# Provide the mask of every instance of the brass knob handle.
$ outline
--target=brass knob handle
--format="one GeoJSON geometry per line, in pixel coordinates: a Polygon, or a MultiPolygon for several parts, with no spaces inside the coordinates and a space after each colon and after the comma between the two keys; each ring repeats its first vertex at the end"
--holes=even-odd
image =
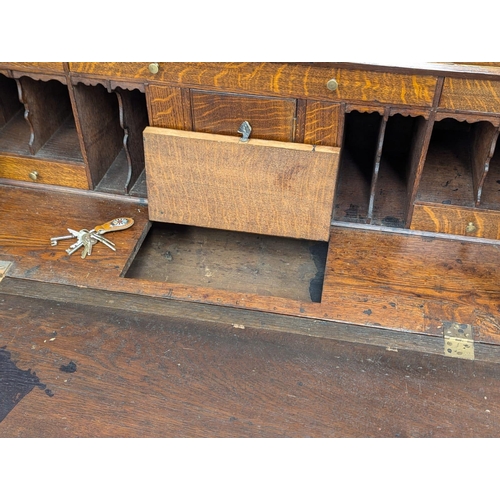
{"type": "Polygon", "coordinates": [[[157,74],[159,70],[159,64],[157,63],[153,63],[149,64],[148,68],[151,74],[157,74]]]}
{"type": "Polygon", "coordinates": [[[338,89],[338,82],[334,79],[332,79],[327,82],[327,88],[332,91],[334,91],[338,89]]]}
{"type": "Polygon", "coordinates": [[[473,222],[468,222],[467,226],[466,226],[465,230],[467,233],[471,233],[477,230],[477,228],[474,224],[473,222]]]}
{"type": "Polygon", "coordinates": [[[29,173],[30,180],[31,178],[33,181],[37,181],[38,177],[38,175],[39,175],[37,171],[33,171],[29,173]]]}

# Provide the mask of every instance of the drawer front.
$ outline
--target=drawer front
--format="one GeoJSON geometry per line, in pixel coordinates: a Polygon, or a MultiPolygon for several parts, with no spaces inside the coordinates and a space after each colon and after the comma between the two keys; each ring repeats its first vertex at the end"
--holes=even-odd
{"type": "Polygon", "coordinates": [[[83,165],[60,163],[50,161],[10,156],[0,156],[0,177],[16,180],[26,181],[35,183],[56,185],[84,189],[89,189],[85,166],[83,165]]]}
{"type": "Polygon", "coordinates": [[[500,212],[439,205],[440,204],[424,204],[416,203],[415,206],[410,229],[417,230],[435,232],[465,236],[472,236],[491,239],[500,239],[500,212]]]}
{"type": "Polygon", "coordinates": [[[432,106],[437,77],[425,75],[411,75],[354,69],[328,68],[302,64],[256,63],[159,63],[158,73],[152,74],[148,68],[148,63],[69,63],[70,71],[109,78],[134,79],[145,79],[152,82],[162,82],[187,87],[224,90],[229,92],[258,93],[298,98],[307,98],[323,100],[373,102],[402,105],[425,106],[432,106]],[[334,78],[338,84],[337,90],[329,90],[327,83],[334,78]]]}
{"type": "Polygon", "coordinates": [[[8,69],[15,71],[30,71],[42,73],[44,72],[51,73],[64,73],[64,66],[62,62],[0,62],[0,68],[8,69]]]}
{"type": "Polygon", "coordinates": [[[439,107],[443,109],[482,112],[489,113],[500,113],[500,81],[479,80],[456,78],[446,78],[444,84],[443,91],[440,100],[439,107]]]}
{"type": "Polygon", "coordinates": [[[149,219],[162,222],[296,238],[327,241],[329,237],[333,198],[338,165],[339,148],[252,139],[244,144],[238,138],[220,135],[147,127],[144,134],[149,219]]]}
{"type": "Polygon", "coordinates": [[[292,99],[284,99],[247,96],[232,94],[225,94],[197,91],[191,91],[193,131],[236,136],[240,137],[237,131],[244,120],[248,121],[252,128],[251,137],[285,142],[293,140],[296,108],[296,101],[292,99]]]}

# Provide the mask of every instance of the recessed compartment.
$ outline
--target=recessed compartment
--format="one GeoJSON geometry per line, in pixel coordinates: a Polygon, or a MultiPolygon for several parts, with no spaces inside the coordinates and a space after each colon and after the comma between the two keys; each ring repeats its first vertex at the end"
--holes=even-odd
{"type": "Polygon", "coordinates": [[[422,175],[416,201],[423,202],[439,203],[461,207],[478,207],[482,205],[481,200],[489,162],[498,132],[495,126],[485,121],[470,123],[449,118],[434,123],[432,134],[422,175]]]}
{"type": "MultiPolygon", "coordinates": [[[[142,140],[142,133],[148,122],[146,101],[144,93],[136,89],[132,90],[117,88],[110,92],[102,84],[90,85],[79,83],[74,86],[74,94],[82,136],[93,186],[97,191],[120,194],[128,194],[133,191],[136,185],[145,185],[141,178],[144,174],[144,152],[142,140]]],[[[145,196],[145,192],[136,193],[136,195],[145,196]]]]}
{"type": "Polygon", "coordinates": [[[427,123],[424,117],[403,116],[396,113],[392,115],[387,107],[383,114],[352,111],[346,115],[344,137],[335,202],[334,219],[339,221],[363,223],[396,227],[405,227],[407,215],[416,178],[414,174],[416,166],[415,144],[420,142],[427,123]]]}
{"type": "Polygon", "coordinates": [[[16,80],[0,75],[0,176],[12,179],[84,188],[88,187],[85,166],[73,115],[67,86],[57,80],[42,81],[23,76],[16,80]]]}
{"type": "Polygon", "coordinates": [[[124,278],[178,284],[266,296],[280,297],[307,302],[320,302],[321,298],[328,246],[328,243],[270,236],[155,222],[152,226],[137,255],[126,273],[124,278]]]}

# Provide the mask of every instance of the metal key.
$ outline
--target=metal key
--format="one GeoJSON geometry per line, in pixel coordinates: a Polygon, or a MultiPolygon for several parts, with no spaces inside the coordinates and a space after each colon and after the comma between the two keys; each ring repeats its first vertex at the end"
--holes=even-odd
{"type": "Polygon", "coordinates": [[[80,231],[69,230],[75,236],[73,237],[77,237],[77,242],[76,242],[69,247],[66,251],[69,255],[71,255],[77,250],[84,246],[84,242],[82,240],[84,234],[89,234],[88,230],[84,229],[80,231]]]}
{"type": "MultiPolygon", "coordinates": [[[[72,239],[76,237],[72,234],[67,235],[58,237],[54,237],[50,238],[51,246],[55,246],[59,243],[57,242],[63,240],[72,239]]],[[[71,232],[73,230],[68,229],[68,231],[70,231],[71,232]]]]}
{"type": "Polygon", "coordinates": [[[100,241],[114,251],[116,251],[115,244],[109,240],[98,234],[91,231],[90,230],[89,234],[92,240],[96,243],[100,241]]]}
{"type": "Polygon", "coordinates": [[[93,243],[92,239],[88,230],[83,229],[82,231],[83,233],[81,237],[81,241],[82,241],[84,247],[82,252],[81,257],[83,260],[87,255],[91,255],[91,254],[93,243]]]}

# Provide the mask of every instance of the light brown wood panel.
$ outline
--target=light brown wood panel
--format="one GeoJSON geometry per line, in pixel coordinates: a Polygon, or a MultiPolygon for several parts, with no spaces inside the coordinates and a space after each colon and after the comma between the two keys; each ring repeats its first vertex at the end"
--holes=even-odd
{"type": "Polygon", "coordinates": [[[192,130],[191,120],[190,105],[189,99],[185,99],[184,91],[179,87],[175,87],[156,85],[147,85],[146,94],[150,111],[150,126],[161,127],[184,130],[192,130]]]}
{"type": "Polygon", "coordinates": [[[0,177],[17,180],[78,188],[83,189],[88,189],[88,182],[85,167],[83,163],[77,164],[62,163],[54,161],[35,158],[29,158],[6,155],[0,155],[0,177]],[[37,172],[37,180],[33,181],[28,174],[33,172],[37,172]]]}
{"type": "Polygon", "coordinates": [[[459,78],[445,78],[443,90],[439,103],[439,107],[443,109],[447,109],[467,111],[474,111],[486,113],[500,113],[500,81],[459,78]]]}
{"type": "Polygon", "coordinates": [[[328,241],[339,149],[325,146],[313,146],[255,139],[243,144],[235,137],[148,127],[144,132],[149,211],[151,220],[238,231],[328,241]]]}
{"type": "Polygon", "coordinates": [[[314,65],[279,63],[206,63],[159,63],[159,72],[154,75],[149,72],[147,63],[69,63],[70,70],[75,72],[106,77],[129,79],[137,78],[183,86],[241,92],[276,95],[291,97],[341,101],[345,100],[400,104],[418,106],[432,106],[437,77],[433,76],[357,69],[329,68],[314,65]],[[332,77],[336,79],[339,85],[338,90],[332,92],[325,86],[332,77]]]}
{"type": "Polygon", "coordinates": [[[28,71],[41,72],[60,73],[64,73],[64,66],[63,62],[0,62],[0,67],[15,71],[28,71]]]}
{"type": "Polygon", "coordinates": [[[313,144],[329,146],[341,146],[341,135],[342,125],[341,120],[343,120],[341,105],[329,102],[313,101],[307,100],[306,105],[305,128],[304,143],[309,144],[313,144]]]}
{"type": "Polygon", "coordinates": [[[436,232],[466,236],[474,236],[482,238],[495,239],[500,239],[500,213],[495,211],[484,210],[436,204],[422,203],[416,202],[410,228],[416,230],[436,232]]]}
{"type": "Polygon", "coordinates": [[[281,141],[292,141],[294,133],[294,119],[296,112],[296,101],[292,99],[283,99],[197,91],[191,91],[193,130],[199,132],[228,135],[242,137],[237,132],[243,121],[248,121],[252,128],[251,137],[254,138],[281,141]]]}

